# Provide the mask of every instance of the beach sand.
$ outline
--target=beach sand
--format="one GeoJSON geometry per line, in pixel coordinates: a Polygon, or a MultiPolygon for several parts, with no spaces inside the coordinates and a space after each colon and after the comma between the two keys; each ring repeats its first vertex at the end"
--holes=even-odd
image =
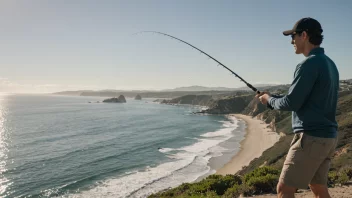
{"type": "Polygon", "coordinates": [[[238,119],[243,119],[246,123],[246,133],[245,138],[241,141],[240,145],[240,150],[231,160],[231,161],[226,164],[221,168],[217,170],[215,174],[220,174],[224,175],[229,174],[234,174],[240,170],[241,170],[243,166],[247,166],[253,159],[261,156],[264,151],[272,146],[279,140],[280,136],[276,132],[272,132],[271,128],[267,128],[268,124],[266,124],[262,121],[258,119],[253,118],[250,116],[239,114],[232,114],[229,116],[234,116],[238,119]]]}

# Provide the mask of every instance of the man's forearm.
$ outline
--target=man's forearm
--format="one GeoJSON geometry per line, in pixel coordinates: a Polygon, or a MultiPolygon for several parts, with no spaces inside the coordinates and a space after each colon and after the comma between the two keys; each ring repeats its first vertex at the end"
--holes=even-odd
{"type": "Polygon", "coordinates": [[[272,96],[272,97],[269,98],[268,103],[270,106],[277,110],[290,111],[294,111],[293,105],[291,101],[289,100],[287,96],[282,96],[278,98],[272,96]]]}

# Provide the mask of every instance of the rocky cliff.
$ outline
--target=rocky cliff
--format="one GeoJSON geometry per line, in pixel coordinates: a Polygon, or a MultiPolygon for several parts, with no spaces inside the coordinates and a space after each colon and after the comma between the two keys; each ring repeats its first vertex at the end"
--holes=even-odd
{"type": "Polygon", "coordinates": [[[208,106],[214,101],[211,95],[188,95],[179,97],[169,100],[162,100],[161,103],[164,104],[188,104],[193,105],[208,106]]]}
{"type": "Polygon", "coordinates": [[[211,101],[209,105],[209,109],[203,111],[203,113],[216,114],[221,114],[238,113],[242,113],[244,110],[251,102],[254,98],[254,95],[250,94],[249,95],[237,96],[230,96],[219,99],[215,101],[211,101]]]}

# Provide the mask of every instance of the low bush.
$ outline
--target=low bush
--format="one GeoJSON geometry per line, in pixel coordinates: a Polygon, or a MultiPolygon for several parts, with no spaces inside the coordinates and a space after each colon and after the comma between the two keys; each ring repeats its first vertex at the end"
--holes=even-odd
{"type": "Polygon", "coordinates": [[[253,189],[253,194],[273,193],[277,192],[276,191],[276,186],[278,182],[279,177],[280,176],[276,175],[269,174],[269,175],[257,177],[252,177],[245,183],[253,189]]]}
{"type": "MultiPolygon", "coordinates": [[[[276,188],[280,174],[280,170],[269,166],[265,166],[255,169],[244,176],[234,175],[228,175],[224,176],[220,175],[211,175],[204,179],[196,183],[185,183],[175,188],[154,194],[148,196],[151,198],[164,198],[168,197],[183,198],[228,198],[239,197],[240,195],[249,196],[268,193],[276,193],[276,188]]],[[[328,175],[328,186],[343,185],[352,179],[352,166],[346,166],[337,171],[330,171],[328,175]]]]}
{"type": "Polygon", "coordinates": [[[268,175],[278,175],[280,174],[280,170],[269,166],[265,166],[255,169],[249,173],[244,176],[244,182],[246,182],[252,178],[255,177],[260,177],[268,175]]]}

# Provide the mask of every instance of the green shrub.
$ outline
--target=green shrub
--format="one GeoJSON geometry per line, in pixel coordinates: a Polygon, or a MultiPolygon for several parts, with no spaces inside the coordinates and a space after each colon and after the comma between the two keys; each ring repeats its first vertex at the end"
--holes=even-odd
{"type": "Polygon", "coordinates": [[[242,182],[241,177],[236,175],[228,175],[224,176],[220,175],[211,175],[199,182],[192,185],[189,190],[190,193],[199,193],[203,194],[209,191],[215,191],[217,195],[223,195],[226,190],[236,184],[241,184],[242,182]]]}
{"type": "Polygon", "coordinates": [[[207,198],[220,198],[220,196],[218,196],[216,192],[212,191],[209,192],[208,191],[204,197],[207,198]]]}
{"type": "Polygon", "coordinates": [[[348,174],[347,176],[346,172],[342,172],[339,177],[337,181],[338,184],[344,185],[348,183],[349,179],[348,174]]]}
{"type": "Polygon", "coordinates": [[[228,198],[239,197],[242,192],[241,190],[241,186],[239,185],[234,185],[234,186],[228,189],[227,190],[225,193],[223,197],[228,198]]]}
{"type": "Polygon", "coordinates": [[[265,176],[255,177],[250,178],[246,183],[249,186],[253,189],[253,193],[255,194],[270,193],[274,193],[276,192],[276,188],[278,181],[279,177],[280,176],[276,175],[269,174],[265,176]]]}
{"type": "Polygon", "coordinates": [[[347,178],[350,179],[352,178],[352,166],[348,165],[350,166],[346,166],[340,169],[340,173],[341,172],[347,173],[345,174],[349,177],[347,178]]]}
{"type": "Polygon", "coordinates": [[[212,190],[217,191],[215,192],[219,195],[223,195],[228,188],[230,188],[235,185],[239,185],[242,184],[242,181],[240,177],[235,175],[227,175],[225,176],[213,183],[212,187],[211,185],[212,190]]]}
{"type": "Polygon", "coordinates": [[[255,194],[276,192],[276,187],[280,171],[272,167],[265,166],[256,169],[242,177],[238,175],[228,175],[224,176],[220,175],[211,175],[204,179],[196,183],[185,183],[176,188],[171,189],[161,193],[154,194],[148,197],[156,197],[160,198],[169,197],[175,197],[179,198],[188,197],[194,198],[213,197],[237,197],[242,194],[245,196],[249,196],[255,194]]]}
{"type": "Polygon", "coordinates": [[[204,182],[200,183],[197,183],[193,184],[187,192],[189,195],[194,194],[201,194],[206,193],[206,192],[211,190],[211,183],[209,182],[204,182]]]}
{"type": "Polygon", "coordinates": [[[328,176],[328,186],[330,187],[334,186],[338,179],[338,175],[336,171],[329,171],[328,176]]]}
{"type": "MultiPolygon", "coordinates": [[[[217,195],[216,192],[212,191],[210,191],[204,194],[194,194],[188,195],[190,194],[185,194],[178,196],[174,197],[177,198],[219,198],[221,197],[217,195]]],[[[168,196],[167,198],[169,198],[168,196]]]]}
{"type": "Polygon", "coordinates": [[[259,168],[258,168],[249,173],[244,176],[244,180],[245,184],[249,187],[250,191],[252,194],[271,193],[275,193],[276,191],[276,187],[278,182],[280,171],[281,170],[268,166],[264,166],[259,168]]]}
{"type": "Polygon", "coordinates": [[[254,177],[260,177],[265,176],[270,174],[271,175],[278,175],[280,174],[280,170],[269,166],[264,166],[259,168],[258,168],[249,173],[244,176],[244,182],[248,183],[247,182],[247,181],[254,177]]]}
{"type": "Polygon", "coordinates": [[[245,184],[239,185],[235,184],[232,188],[230,188],[224,193],[223,197],[226,198],[230,198],[239,197],[242,193],[245,196],[249,196],[253,194],[253,189],[247,185],[245,184]]]}
{"type": "Polygon", "coordinates": [[[328,174],[328,186],[330,187],[334,187],[336,185],[343,185],[347,184],[347,182],[352,178],[347,174],[350,174],[351,169],[347,169],[349,168],[346,169],[338,172],[336,171],[330,171],[328,174]]]}

